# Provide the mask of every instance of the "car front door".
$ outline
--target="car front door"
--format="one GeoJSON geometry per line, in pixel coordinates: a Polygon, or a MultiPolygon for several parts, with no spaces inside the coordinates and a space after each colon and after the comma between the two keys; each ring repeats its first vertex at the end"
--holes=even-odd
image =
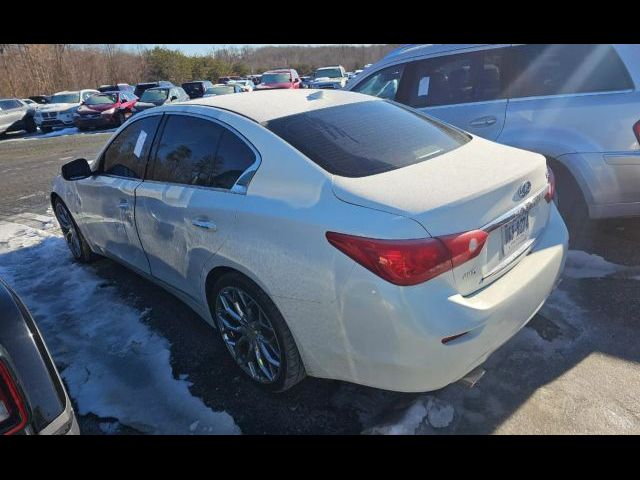
{"type": "Polygon", "coordinates": [[[136,221],[141,241],[150,263],[151,275],[197,300],[200,295],[200,277],[205,262],[220,249],[236,222],[236,210],[246,196],[235,186],[236,181],[247,168],[256,163],[257,155],[254,149],[236,133],[226,126],[207,117],[175,113],[165,115],[159,141],[152,154],[147,178],[136,190],[136,221]]]}
{"type": "Polygon", "coordinates": [[[161,114],[141,118],[130,124],[115,137],[101,155],[96,173],[91,177],[75,182],[79,199],[79,216],[82,229],[92,246],[102,253],[116,258],[145,273],[151,272],[136,230],[134,215],[135,203],[135,190],[144,177],[147,162],[152,143],[161,118],[161,114]]]}
{"type": "Polygon", "coordinates": [[[19,101],[12,99],[0,101],[0,109],[2,109],[2,113],[0,116],[0,132],[3,132],[16,124],[16,123],[21,121],[27,110],[19,101]]]}
{"type": "Polygon", "coordinates": [[[507,75],[506,47],[441,56],[412,62],[406,65],[397,95],[397,100],[469,132],[491,140],[497,139],[504,125],[507,103],[506,95],[507,75]]]}

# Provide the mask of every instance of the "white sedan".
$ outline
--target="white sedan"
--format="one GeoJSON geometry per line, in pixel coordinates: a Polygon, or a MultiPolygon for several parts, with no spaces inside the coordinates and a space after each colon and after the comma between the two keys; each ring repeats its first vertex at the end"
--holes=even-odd
{"type": "Polygon", "coordinates": [[[478,138],[399,104],[351,92],[306,90],[272,90],[255,95],[226,95],[152,109],[129,119],[116,133],[91,164],[82,158],[66,165],[54,184],[51,202],[74,257],[82,263],[103,255],[122,263],[179,297],[218,330],[229,352],[247,376],[270,391],[282,391],[302,380],[305,375],[343,380],[390,390],[413,392],[438,389],[465,376],[518,331],[538,311],[558,281],[567,251],[568,232],[553,202],[554,183],[543,156],[478,138]]]}

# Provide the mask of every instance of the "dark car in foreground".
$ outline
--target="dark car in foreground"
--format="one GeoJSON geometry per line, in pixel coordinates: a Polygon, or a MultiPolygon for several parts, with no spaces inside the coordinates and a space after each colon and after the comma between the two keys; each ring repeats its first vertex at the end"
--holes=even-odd
{"type": "Polygon", "coordinates": [[[70,400],[41,335],[29,311],[14,291],[0,279],[0,435],[24,434],[28,435],[41,434],[80,434],[79,427],[70,400]]]}
{"type": "Polygon", "coordinates": [[[0,99],[0,135],[13,131],[25,130],[30,133],[36,132],[37,128],[34,118],[35,109],[19,99],[13,98],[7,99],[0,99]]]}
{"type": "Polygon", "coordinates": [[[85,130],[93,128],[110,127],[116,127],[122,125],[131,114],[134,107],[138,99],[133,93],[121,91],[115,91],[113,92],[107,92],[90,96],[81,104],[74,116],[74,124],[80,130],[85,130]]]}
{"type": "Polygon", "coordinates": [[[213,87],[213,83],[211,81],[203,80],[199,80],[197,81],[186,82],[181,85],[191,99],[201,98],[204,96],[206,89],[213,87]]]}

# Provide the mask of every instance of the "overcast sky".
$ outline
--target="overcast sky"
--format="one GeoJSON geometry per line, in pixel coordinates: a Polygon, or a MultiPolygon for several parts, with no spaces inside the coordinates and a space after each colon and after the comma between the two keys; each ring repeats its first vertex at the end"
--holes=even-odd
{"type": "MultiPolygon", "coordinates": [[[[283,44],[141,44],[142,47],[151,48],[158,46],[180,50],[186,54],[192,55],[195,54],[204,54],[208,53],[213,49],[214,49],[226,46],[239,46],[239,47],[247,45],[255,47],[259,47],[267,45],[285,45],[283,44]]],[[[124,47],[130,49],[136,49],[137,45],[133,44],[124,44],[124,47]]],[[[326,44],[303,44],[313,46],[328,45],[326,44]]],[[[361,43],[356,45],[362,45],[361,43]]]]}

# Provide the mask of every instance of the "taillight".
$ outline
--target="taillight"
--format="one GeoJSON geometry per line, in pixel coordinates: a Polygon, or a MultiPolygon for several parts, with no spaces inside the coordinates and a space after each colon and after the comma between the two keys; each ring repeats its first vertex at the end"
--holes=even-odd
{"type": "Polygon", "coordinates": [[[639,121],[634,124],[633,129],[634,132],[640,146],[640,121],[639,121]]]}
{"type": "Polygon", "coordinates": [[[555,182],[555,177],[553,172],[550,167],[547,167],[547,176],[548,186],[547,191],[545,195],[545,199],[548,204],[554,199],[556,187],[555,182]]]}
{"type": "Polygon", "coordinates": [[[374,239],[333,232],[327,232],[326,237],[331,244],[363,266],[377,275],[393,284],[403,286],[410,286],[425,282],[477,256],[482,249],[487,238],[488,233],[479,230],[464,233],[439,237],[409,240],[388,240],[374,239]]]}
{"type": "Polygon", "coordinates": [[[0,434],[6,435],[10,435],[20,431],[27,425],[27,412],[21,395],[6,365],[0,361],[0,434]]]}

